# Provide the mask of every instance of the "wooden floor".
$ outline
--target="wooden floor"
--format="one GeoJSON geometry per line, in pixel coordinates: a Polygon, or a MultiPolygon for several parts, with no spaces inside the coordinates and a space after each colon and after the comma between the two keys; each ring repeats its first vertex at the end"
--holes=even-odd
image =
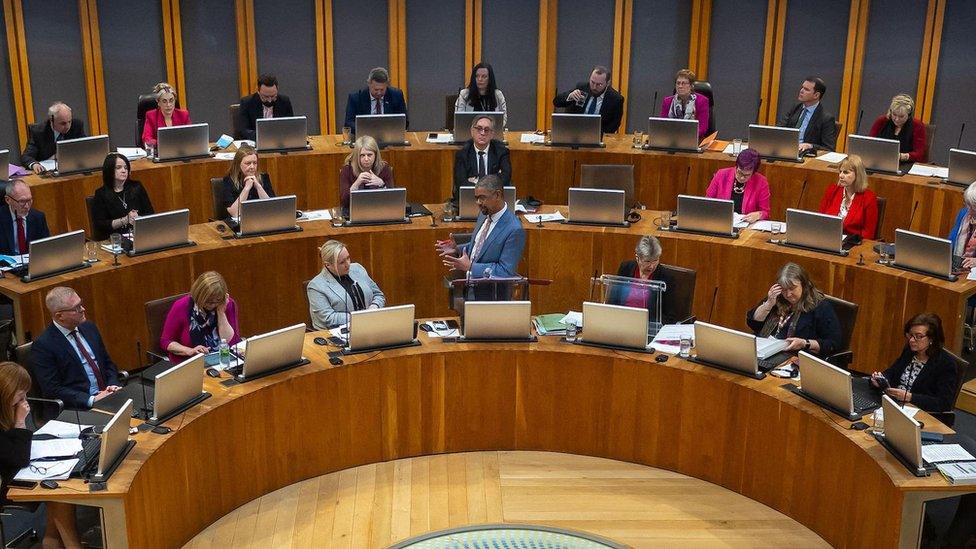
{"type": "Polygon", "coordinates": [[[477,523],[532,523],[592,532],[634,547],[828,547],[820,537],[783,514],[719,486],[664,470],[605,459],[546,452],[478,452],[414,458],[354,468],[297,483],[252,501],[217,521],[184,546],[193,549],[216,547],[254,548],[285,547],[380,547],[426,532],[477,523]]]}

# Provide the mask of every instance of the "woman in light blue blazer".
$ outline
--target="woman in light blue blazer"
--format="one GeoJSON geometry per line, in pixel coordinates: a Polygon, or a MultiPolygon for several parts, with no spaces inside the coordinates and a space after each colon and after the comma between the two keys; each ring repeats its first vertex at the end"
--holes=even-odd
{"type": "Polygon", "coordinates": [[[342,242],[330,239],[319,248],[323,267],[320,273],[308,283],[307,292],[313,329],[318,330],[334,328],[346,324],[352,311],[379,308],[385,306],[385,296],[376,283],[371,279],[362,265],[351,262],[349,252],[342,242]]]}

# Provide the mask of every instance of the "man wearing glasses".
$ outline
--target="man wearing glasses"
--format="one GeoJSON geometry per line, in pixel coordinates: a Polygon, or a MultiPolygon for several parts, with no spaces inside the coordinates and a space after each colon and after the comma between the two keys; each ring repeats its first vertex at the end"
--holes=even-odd
{"type": "Polygon", "coordinates": [[[7,255],[19,255],[28,253],[30,241],[48,237],[50,234],[44,213],[32,208],[33,200],[31,191],[29,186],[21,180],[15,179],[8,183],[5,194],[5,201],[9,209],[9,215],[0,214],[0,253],[7,255]]]}
{"type": "Polygon", "coordinates": [[[494,139],[495,131],[493,120],[489,116],[484,116],[473,119],[471,127],[471,137],[455,155],[453,188],[452,197],[453,202],[457,205],[459,188],[466,185],[475,185],[481,177],[489,175],[499,175],[503,185],[508,187],[511,183],[511,164],[509,158],[509,150],[501,141],[494,139]]]}
{"type": "Polygon", "coordinates": [[[80,297],[73,289],[65,287],[54,287],[46,296],[45,303],[52,316],[52,323],[33,343],[30,355],[30,365],[38,380],[44,397],[61,399],[68,409],[89,409],[96,402],[120,389],[117,368],[108,353],[97,327],[86,320],[85,308],[80,297]]]}

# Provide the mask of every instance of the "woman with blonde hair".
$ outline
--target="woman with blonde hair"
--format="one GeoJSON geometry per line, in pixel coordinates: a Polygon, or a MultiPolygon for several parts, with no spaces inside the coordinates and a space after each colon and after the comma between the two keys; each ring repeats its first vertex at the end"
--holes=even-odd
{"type": "Polygon", "coordinates": [[[175,89],[164,81],[156,85],[153,91],[155,95],[158,107],[145,113],[145,119],[142,137],[143,144],[156,145],[158,137],[158,128],[164,127],[187,125],[191,123],[189,112],[176,106],[177,101],[175,89]]]}
{"type": "Polygon", "coordinates": [[[320,255],[323,267],[319,274],[308,283],[307,293],[313,329],[318,330],[334,328],[348,322],[350,313],[359,310],[381,308],[385,305],[385,296],[376,283],[371,279],[363,266],[358,263],[352,263],[349,252],[344,243],[337,240],[329,240],[320,247],[320,255]]]}
{"type": "Polygon", "coordinates": [[[878,117],[872,126],[869,136],[900,141],[900,160],[904,162],[927,162],[927,126],[919,119],[914,117],[915,103],[912,97],[906,94],[898,94],[892,99],[887,113],[878,117]]]}
{"type": "Polygon", "coordinates": [[[341,169],[339,178],[340,200],[342,208],[348,208],[350,193],[354,190],[389,188],[395,187],[392,168],[389,164],[382,160],[379,147],[375,139],[370,136],[365,135],[359,137],[354,144],[353,151],[347,156],[341,169]]]}
{"type": "Polygon", "coordinates": [[[843,234],[855,234],[865,239],[875,239],[878,219],[878,207],[876,194],[868,188],[867,176],[862,159],[857,155],[849,155],[839,163],[838,183],[827,188],[820,204],[819,212],[830,215],[838,215],[843,218],[843,234]]]}
{"type": "Polygon", "coordinates": [[[246,144],[242,144],[237,151],[227,174],[223,179],[221,187],[220,200],[229,217],[238,217],[240,212],[240,203],[246,200],[267,199],[275,196],[270,178],[267,173],[258,173],[258,154],[254,148],[246,144]]]}
{"type": "Polygon", "coordinates": [[[205,354],[219,350],[220,340],[226,340],[230,346],[240,341],[236,304],[230,296],[226,282],[220,274],[214,271],[207,271],[198,276],[191,286],[189,294],[176,300],[167,315],[160,338],[160,347],[168,352],[170,362],[175,364],[197,354],[205,354]]]}

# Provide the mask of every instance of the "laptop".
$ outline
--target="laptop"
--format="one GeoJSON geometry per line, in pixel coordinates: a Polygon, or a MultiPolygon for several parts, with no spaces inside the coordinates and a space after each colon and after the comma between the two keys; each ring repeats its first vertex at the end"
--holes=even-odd
{"type": "Polygon", "coordinates": [[[156,157],[152,160],[155,162],[210,157],[209,140],[209,124],[201,123],[181,126],[163,127],[158,128],[156,157]]]}
{"type": "Polygon", "coordinates": [[[56,165],[55,176],[94,171],[100,171],[106,156],[109,152],[109,135],[100,135],[89,137],[56,141],[56,165]]]}
{"type": "Polygon", "coordinates": [[[409,223],[409,218],[406,217],[406,188],[393,188],[358,190],[351,191],[350,196],[348,220],[345,225],[363,225],[405,223],[409,223]]]}
{"type": "Polygon", "coordinates": [[[356,136],[372,136],[381,147],[388,146],[399,146],[410,145],[406,138],[406,114],[373,114],[356,116],[356,136]]]}
{"type": "Polygon", "coordinates": [[[29,261],[27,267],[27,274],[22,277],[22,282],[29,282],[80,269],[91,266],[82,259],[85,253],[85,237],[83,229],[42,239],[31,241],[29,245],[29,261]]]}
{"type": "Polygon", "coordinates": [[[133,403],[130,398],[104,427],[100,436],[100,446],[96,471],[91,480],[97,482],[105,482],[115,470],[135,443],[129,441],[129,426],[133,408],[133,403]]]}
{"type": "Polygon", "coordinates": [[[696,356],[692,361],[712,367],[743,374],[758,379],[763,379],[768,371],[776,367],[785,360],[770,359],[783,351],[788,344],[787,340],[773,340],[773,338],[763,338],[717,325],[696,321],[694,326],[696,356]]]}
{"type": "Polygon", "coordinates": [[[155,376],[153,396],[152,414],[147,422],[151,425],[159,425],[211,396],[208,392],[203,391],[203,386],[205,366],[205,355],[197,354],[155,376]]]}
{"type": "Polygon", "coordinates": [[[700,153],[698,137],[699,124],[697,120],[675,119],[667,118],[649,117],[647,134],[649,139],[646,148],[653,150],[675,151],[700,153]]]}
{"type": "Polygon", "coordinates": [[[347,354],[351,354],[374,350],[419,345],[416,339],[415,316],[415,306],[411,304],[384,308],[353,311],[350,315],[347,345],[343,352],[347,354]]]}
{"type": "Polygon", "coordinates": [[[307,120],[306,116],[292,116],[294,117],[262,118],[256,120],[256,130],[255,147],[258,152],[268,152],[302,150],[311,150],[311,146],[308,142],[307,120]]]}
{"type": "Polygon", "coordinates": [[[627,221],[626,193],[622,190],[583,188],[570,188],[568,197],[569,213],[565,223],[572,224],[611,226],[626,227],[630,225],[627,221]]]}
{"type": "Polygon", "coordinates": [[[603,147],[602,137],[601,114],[582,114],[552,113],[551,118],[551,146],[567,145],[577,147],[581,146],[594,147],[603,147]]]}
{"type": "Polygon", "coordinates": [[[238,382],[242,383],[310,363],[302,354],[306,325],[301,323],[283,328],[247,339],[243,365],[226,369],[238,382]]]}
{"type": "Polygon", "coordinates": [[[733,227],[734,219],[734,204],[732,200],[719,199],[687,195],[677,195],[677,223],[675,230],[679,231],[732,238],[738,238],[738,231],[733,227]]]}
{"type": "Polygon", "coordinates": [[[504,129],[504,113],[495,111],[455,111],[454,116],[453,136],[452,138],[454,143],[463,143],[470,139],[470,129],[473,122],[476,118],[481,118],[486,116],[491,118],[493,122],[493,127],[496,135],[502,136],[504,129]]]}
{"type": "Polygon", "coordinates": [[[884,433],[874,435],[880,443],[884,446],[916,476],[927,476],[934,467],[928,466],[922,457],[921,424],[911,416],[888,395],[883,395],[881,399],[881,406],[884,416],[884,433]]]}
{"type": "Polygon", "coordinates": [[[851,421],[859,420],[863,414],[871,412],[879,407],[881,391],[871,388],[869,377],[854,378],[851,373],[835,366],[802,350],[799,354],[800,386],[796,392],[815,403],[851,421]]]}
{"type": "Polygon", "coordinates": [[[464,301],[464,308],[462,341],[534,341],[538,340],[531,333],[531,301],[464,301]]]}
{"type": "Polygon", "coordinates": [[[847,256],[849,252],[843,249],[843,218],[836,216],[789,208],[786,211],[786,218],[787,234],[783,244],[787,246],[831,253],[836,255],[847,256]]]}
{"type": "MultiPolygon", "coordinates": [[[[476,220],[481,211],[476,202],[474,191],[475,186],[461,186],[459,189],[458,203],[459,207],[458,212],[458,216],[453,220],[458,221],[471,221],[476,220]]],[[[505,200],[510,211],[515,212],[516,194],[516,186],[505,186],[504,189],[505,200]]]]}
{"type": "Polygon", "coordinates": [[[779,160],[785,160],[795,162],[803,162],[798,149],[800,138],[799,129],[795,128],[749,124],[748,147],[759,152],[764,159],[779,160]]]}
{"type": "Polygon", "coordinates": [[[588,345],[643,352],[653,352],[648,346],[648,327],[649,313],[646,308],[638,308],[591,302],[584,302],[582,312],[584,328],[583,337],[577,337],[577,343],[588,345]]]}
{"type": "Polygon", "coordinates": [[[899,140],[884,139],[875,137],[856,135],[848,135],[847,153],[860,156],[867,171],[873,173],[882,173],[902,176],[903,172],[899,169],[900,157],[900,144],[899,140]]]}
{"type": "Polygon", "coordinates": [[[287,232],[302,231],[296,222],[297,200],[295,195],[282,196],[264,199],[246,200],[242,202],[240,206],[239,227],[235,234],[239,238],[287,232]]]}
{"type": "Polygon", "coordinates": [[[895,248],[896,252],[893,266],[906,270],[940,278],[951,281],[958,280],[954,272],[954,259],[950,240],[901,229],[896,229],[895,242],[895,248]]]}
{"type": "Polygon", "coordinates": [[[189,212],[188,208],[179,210],[137,217],[133,224],[131,240],[123,244],[129,256],[135,256],[162,250],[194,245],[196,244],[188,239],[189,212]]]}
{"type": "Polygon", "coordinates": [[[610,189],[624,190],[626,196],[625,203],[628,207],[636,204],[634,186],[634,166],[630,164],[582,164],[581,167],[580,187],[587,188],[610,189]]]}
{"type": "Polygon", "coordinates": [[[959,149],[950,149],[949,154],[947,183],[967,187],[976,180],[976,151],[971,151],[959,149]]]}

